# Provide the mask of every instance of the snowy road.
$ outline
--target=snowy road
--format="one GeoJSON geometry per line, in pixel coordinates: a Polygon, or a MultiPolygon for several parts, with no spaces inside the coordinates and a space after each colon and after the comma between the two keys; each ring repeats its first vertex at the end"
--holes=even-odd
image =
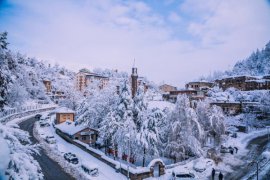
{"type": "MultiPolygon", "coordinates": [[[[74,178],[72,177],[64,171],[58,163],[49,158],[46,154],[43,149],[40,149],[40,155],[34,155],[34,158],[37,160],[41,167],[43,173],[46,180],[56,180],[54,179],[61,180],[73,180],[74,178]]],[[[33,144],[38,143],[37,139],[33,136],[33,127],[36,120],[35,118],[31,118],[19,124],[20,128],[25,131],[29,132],[30,136],[31,136],[30,139],[33,144]]]]}
{"type": "MultiPolygon", "coordinates": [[[[243,179],[248,174],[251,172],[255,171],[254,169],[256,165],[249,162],[254,161],[255,161],[260,157],[262,153],[265,149],[268,143],[268,135],[264,135],[255,138],[248,142],[247,149],[249,149],[249,153],[244,157],[246,164],[245,166],[241,165],[242,166],[236,166],[232,168],[235,170],[233,173],[227,175],[226,178],[227,179],[243,179]]],[[[259,177],[262,178],[266,178],[264,177],[259,177]]]]}

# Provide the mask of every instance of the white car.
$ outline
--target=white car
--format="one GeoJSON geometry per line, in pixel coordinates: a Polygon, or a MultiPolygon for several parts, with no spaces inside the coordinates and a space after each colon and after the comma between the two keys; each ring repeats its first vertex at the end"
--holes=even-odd
{"type": "Polygon", "coordinates": [[[51,144],[55,144],[56,142],[56,140],[54,136],[46,136],[45,140],[46,140],[47,143],[51,144]]]}
{"type": "Polygon", "coordinates": [[[40,123],[40,127],[46,127],[50,126],[49,122],[48,122],[44,120],[39,122],[40,123]]]}

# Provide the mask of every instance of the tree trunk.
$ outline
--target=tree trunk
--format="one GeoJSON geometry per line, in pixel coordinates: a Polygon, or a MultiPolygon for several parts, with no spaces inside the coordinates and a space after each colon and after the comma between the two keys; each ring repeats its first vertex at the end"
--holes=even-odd
{"type": "Polygon", "coordinates": [[[143,162],[142,166],[145,167],[145,158],[146,150],[144,146],[143,151],[143,162]]]}

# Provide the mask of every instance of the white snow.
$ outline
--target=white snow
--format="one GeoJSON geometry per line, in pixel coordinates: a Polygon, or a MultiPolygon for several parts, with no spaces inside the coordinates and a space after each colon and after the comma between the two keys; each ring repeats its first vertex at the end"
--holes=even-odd
{"type": "MultiPolygon", "coordinates": [[[[113,168],[97,159],[88,153],[84,151],[78,147],[67,142],[55,133],[55,131],[53,127],[46,127],[44,128],[38,128],[39,134],[43,136],[41,137],[45,137],[48,135],[54,135],[57,141],[56,147],[57,151],[61,152],[62,154],[68,152],[75,153],[78,157],[80,162],[84,164],[92,167],[93,166],[98,166],[99,168],[99,176],[97,177],[91,177],[91,179],[95,179],[104,180],[112,179],[123,180],[127,178],[118,172],[117,174],[113,168]]],[[[81,167],[76,167],[79,168],[81,167]]]]}
{"type": "Polygon", "coordinates": [[[76,112],[68,108],[64,107],[60,107],[54,110],[56,111],[53,112],[58,113],[74,113],[76,112]]]}

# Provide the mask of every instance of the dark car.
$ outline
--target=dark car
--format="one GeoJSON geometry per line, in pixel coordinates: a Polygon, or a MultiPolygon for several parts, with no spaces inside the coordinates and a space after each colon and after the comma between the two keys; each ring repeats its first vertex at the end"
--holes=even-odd
{"type": "Polygon", "coordinates": [[[39,118],[43,115],[39,114],[36,114],[35,117],[37,119],[41,119],[39,118]]]}
{"type": "Polygon", "coordinates": [[[180,179],[195,179],[195,175],[191,173],[185,172],[187,173],[182,172],[184,173],[173,173],[175,172],[172,173],[173,179],[177,180],[180,179]]]}
{"type": "Polygon", "coordinates": [[[65,153],[64,155],[64,159],[68,161],[70,163],[74,164],[78,164],[79,162],[79,161],[76,155],[69,152],[70,153],[65,153]]]}

